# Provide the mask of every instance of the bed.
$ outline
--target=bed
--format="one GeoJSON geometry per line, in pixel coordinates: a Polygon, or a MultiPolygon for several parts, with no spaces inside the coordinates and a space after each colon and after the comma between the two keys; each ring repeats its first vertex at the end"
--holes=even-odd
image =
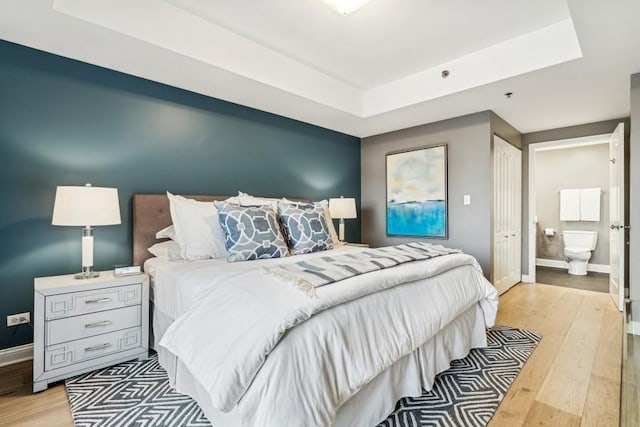
{"type": "MultiPolygon", "coordinates": [[[[431,387],[436,374],[448,369],[450,361],[466,356],[470,349],[486,346],[486,327],[493,325],[497,308],[497,293],[482,275],[476,262],[467,256],[454,254],[440,257],[420,269],[432,270],[428,277],[415,280],[416,262],[376,272],[382,283],[396,281],[404,283],[365,292],[359,290],[374,283],[371,272],[321,289],[317,301],[336,300],[335,304],[322,305],[265,274],[263,270],[297,259],[312,259],[324,254],[300,255],[283,259],[228,263],[224,260],[168,261],[151,257],[147,249],[156,242],[155,233],[172,222],[166,195],[137,194],[133,201],[133,221],[134,263],[141,265],[151,277],[153,344],[174,388],[193,397],[215,427],[266,426],[373,426],[384,420],[401,397],[418,395],[431,387]],[[270,335],[269,330],[283,323],[296,323],[270,335]],[[220,366],[211,366],[211,360],[221,361],[220,366]]],[[[367,249],[343,246],[330,251],[331,255],[354,253],[367,249]]],[[[187,196],[202,201],[223,200],[226,196],[187,196]]]]}

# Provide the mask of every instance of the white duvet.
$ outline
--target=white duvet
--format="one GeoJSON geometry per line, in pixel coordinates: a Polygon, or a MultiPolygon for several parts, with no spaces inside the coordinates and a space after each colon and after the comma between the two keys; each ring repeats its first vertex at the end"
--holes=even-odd
{"type": "MultiPolygon", "coordinates": [[[[462,253],[407,264],[355,277],[317,289],[318,299],[312,299],[278,279],[264,274],[249,263],[212,264],[190,279],[204,290],[198,303],[174,322],[162,338],[160,344],[179,358],[208,393],[213,407],[227,413],[236,406],[246,426],[330,426],[339,408],[373,378],[397,361],[426,342],[452,320],[475,304],[481,304],[487,326],[493,325],[497,309],[497,291],[482,275],[475,259],[462,253]]],[[[297,262],[299,257],[269,261],[273,263],[297,262]]]]}

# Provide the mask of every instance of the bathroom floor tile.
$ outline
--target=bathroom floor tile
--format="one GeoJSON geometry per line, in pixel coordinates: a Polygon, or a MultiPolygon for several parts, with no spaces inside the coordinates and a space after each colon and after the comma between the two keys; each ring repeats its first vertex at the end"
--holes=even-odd
{"type": "Polygon", "coordinates": [[[538,266],[536,269],[536,281],[537,283],[568,287],[571,288],[585,290],[608,293],[609,291],[609,274],[601,273],[588,272],[587,276],[583,276],[569,275],[566,269],[538,266]]]}

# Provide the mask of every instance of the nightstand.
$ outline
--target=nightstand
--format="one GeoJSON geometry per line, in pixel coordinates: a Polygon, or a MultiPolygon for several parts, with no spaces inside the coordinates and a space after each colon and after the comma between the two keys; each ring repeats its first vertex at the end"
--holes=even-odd
{"type": "Polygon", "coordinates": [[[344,242],[344,245],[349,246],[359,247],[368,248],[369,246],[369,244],[363,243],[358,243],[344,242]]]}
{"type": "Polygon", "coordinates": [[[49,383],[133,359],[142,360],[148,358],[149,324],[149,277],[145,274],[115,277],[112,271],[104,271],[96,278],[79,280],[70,275],[36,278],[34,282],[34,341],[33,388],[34,392],[45,390],[49,383]]]}

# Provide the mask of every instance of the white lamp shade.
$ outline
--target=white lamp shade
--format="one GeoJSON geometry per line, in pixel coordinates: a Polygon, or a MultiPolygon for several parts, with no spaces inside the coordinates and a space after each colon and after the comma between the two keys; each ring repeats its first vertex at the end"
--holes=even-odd
{"type": "Polygon", "coordinates": [[[120,224],[121,220],[117,188],[112,188],[85,186],[57,186],[52,219],[52,225],[65,226],[96,226],[120,224]]]}
{"type": "Polygon", "coordinates": [[[354,198],[331,198],[329,201],[329,208],[330,214],[332,218],[341,219],[352,219],[357,218],[356,206],[354,198]]]}

